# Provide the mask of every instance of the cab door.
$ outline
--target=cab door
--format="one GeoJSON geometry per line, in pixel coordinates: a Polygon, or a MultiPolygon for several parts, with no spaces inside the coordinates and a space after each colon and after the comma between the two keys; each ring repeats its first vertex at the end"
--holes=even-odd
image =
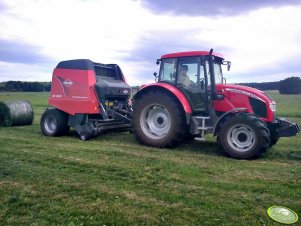
{"type": "Polygon", "coordinates": [[[177,73],[176,86],[181,89],[190,102],[194,114],[200,114],[204,113],[208,111],[208,100],[206,87],[207,82],[205,78],[205,68],[201,61],[201,57],[188,57],[184,58],[179,58],[177,66],[177,73]],[[190,81],[190,84],[187,84],[187,78],[185,78],[185,84],[183,84],[183,78],[179,77],[183,75],[182,68],[188,69],[186,73],[190,81]]]}

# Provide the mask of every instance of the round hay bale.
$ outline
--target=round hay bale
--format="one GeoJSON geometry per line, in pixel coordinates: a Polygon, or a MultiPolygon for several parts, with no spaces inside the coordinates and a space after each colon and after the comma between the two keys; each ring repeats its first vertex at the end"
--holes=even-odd
{"type": "Polygon", "coordinates": [[[34,116],[34,113],[31,105],[29,101],[23,100],[19,100],[17,101],[8,101],[0,102],[0,126],[5,126],[24,125],[28,125],[32,124],[34,116]]]}

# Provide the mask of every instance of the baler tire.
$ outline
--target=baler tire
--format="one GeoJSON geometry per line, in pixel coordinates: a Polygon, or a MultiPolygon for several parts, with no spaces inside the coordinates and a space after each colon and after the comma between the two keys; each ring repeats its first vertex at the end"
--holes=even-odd
{"type": "Polygon", "coordinates": [[[67,135],[69,132],[70,128],[68,125],[68,115],[64,112],[61,111],[57,109],[47,109],[42,115],[40,122],[40,125],[42,133],[46,136],[58,136],[67,135]]]}
{"type": "Polygon", "coordinates": [[[156,147],[173,147],[180,143],[185,137],[187,130],[187,128],[184,111],[178,103],[173,99],[171,95],[161,91],[155,91],[146,93],[134,100],[132,121],[133,127],[133,132],[139,142],[145,145],[156,147]]]}
{"type": "Polygon", "coordinates": [[[265,123],[255,115],[247,113],[238,113],[233,115],[229,115],[220,125],[219,140],[225,152],[231,156],[238,159],[250,159],[259,157],[269,147],[270,141],[270,134],[268,129],[265,123]]]}

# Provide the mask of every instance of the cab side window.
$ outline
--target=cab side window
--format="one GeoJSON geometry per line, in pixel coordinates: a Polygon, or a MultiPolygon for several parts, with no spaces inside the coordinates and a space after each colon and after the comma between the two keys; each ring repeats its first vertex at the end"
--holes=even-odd
{"type": "Polygon", "coordinates": [[[177,84],[179,85],[183,84],[183,80],[185,81],[185,85],[187,89],[188,87],[187,83],[188,84],[187,80],[189,80],[189,84],[192,85],[200,87],[204,90],[205,74],[204,67],[201,63],[201,59],[198,57],[192,57],[190,58],[184,58],[179,60],[178,67],[178,75],[177,84]],[[187,69],[185,70],[183,72],[183,69],[187,69]]]}

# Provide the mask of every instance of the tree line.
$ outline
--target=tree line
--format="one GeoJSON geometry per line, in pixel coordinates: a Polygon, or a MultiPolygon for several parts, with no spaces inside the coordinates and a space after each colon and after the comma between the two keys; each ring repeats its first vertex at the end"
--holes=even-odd
{"type": "MultiPolygon", "coordinates": [[[[266,90],[278,90],[282,94],[301,94],[301,78],[299,77],[290,77],[283,80],[275,82],[270,82],[254,83],[256,82],[248,83],[239,83],[237,84],[242,85],[254,88],[265,91],[266,90]]],[[[51,82],[37,82],[17,81],[9,81],[5,82],[0,82],[0,91],[6,91],[27,92],[49,92],[51,87],[51,82]]],[[[134,93],[138,91],[139,87],[140,86],[133,86],[132,89],[134,93]]]]}
{"type": "Polygon", "coordinates": [[[250,87],[258,89],[263,91],[268,90],[279,90],[279,83],[281,82],[277,81],[279,82],[265,82],[259,83],[255,82],[247,83],[238,83],[238,85],[241,85],[250,87]]]}
{"type": "Polygon", "coordinates": [[[290,77],[283,80],[276,82],[272,82],[252,83],[239,83],[239,85],[249,86],[250,87],[265,91],[266,90],[280,90],[278,91],[282,94],[301,94],[301,78],[299,77],[290,77]]]}
{"type": "Polygon", "coordinates": [[[18,81],[9,81],[5,82],[1,82],[0,85],[0,91],[4,91],[21,92],[37,92],[50,91],[51,83],[52,82],[36,82],[18,81]]]}

